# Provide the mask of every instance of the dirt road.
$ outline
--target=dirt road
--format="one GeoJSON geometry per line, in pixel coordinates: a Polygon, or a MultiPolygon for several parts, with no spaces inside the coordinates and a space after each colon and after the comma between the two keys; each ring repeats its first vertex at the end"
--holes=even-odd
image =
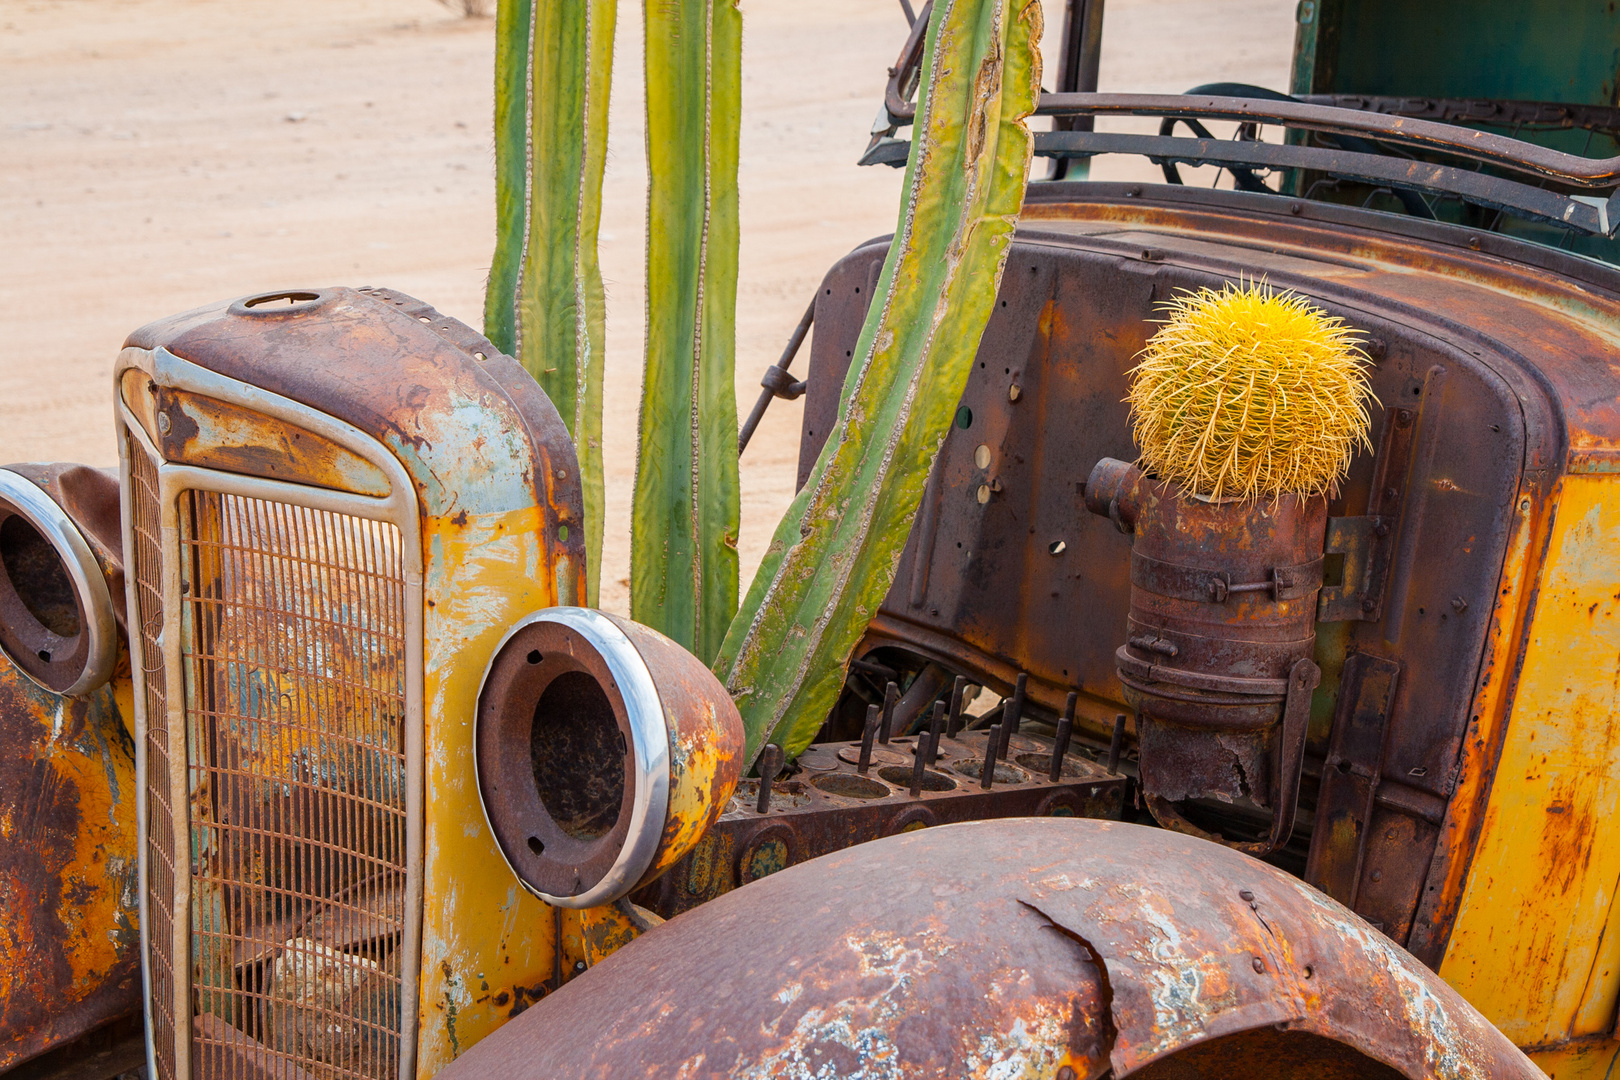
{"type": "MultiPolygon", "coordinates": [[[[60,460],[113,464],[110,370],[125,334],[151,319],[234,295],[283,286],[389,284],[478,326],[494,225],[490,123],[493,22],[463,19],[426,0],[0,0],[0,461],[60,460]]],[[[826,267],[858,242],[894,228],[901,173],[854,166],[906,25],[893,0],[746,0],[741,188],[742,244],[737,337],[739,408],[744,413],[826,267]]],[[[626,611],[629,508],[641,350],[644,187],[639,3],[621,0],[601,247],[608,298],[605,452],[609,467],[603,606],[626,611]]],[[[1230,78],[1284,89],[1293,30],[1293,0],[1111,0],[1107,19],[1102,88],[1175,92],[1200,82],[1230,78]]],[[[743,461],[743,583],[747,583],[793,490],[800,407],[777,401],[743,461]]],[[[1145,163],[1107,163],[1100,174],[1155,176],[1145,163]]],[[[1049,39],[1057,34],[1058,6],[1049,3],[1049,39]]]]}

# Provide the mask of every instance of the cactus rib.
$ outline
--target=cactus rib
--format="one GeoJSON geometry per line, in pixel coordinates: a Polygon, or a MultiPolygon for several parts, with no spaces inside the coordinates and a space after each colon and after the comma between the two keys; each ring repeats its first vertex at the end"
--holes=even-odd
{"type": "Polygon", "coordinates": [[[714,664],[744,714],[751,757],[770,741],[795,756],[807,746],[840,693],[847,660],[890,586],[932,463],[946,434],[995,299],[1027,182],[1031,141],[1023,120],[1033,110],[1039,90],[1042,14],[1038,0],[941,0],[932,11],[923,66],[925,77],[916,120],[901,217],[845,383],[838,424],[776,534],[714,664]]]}

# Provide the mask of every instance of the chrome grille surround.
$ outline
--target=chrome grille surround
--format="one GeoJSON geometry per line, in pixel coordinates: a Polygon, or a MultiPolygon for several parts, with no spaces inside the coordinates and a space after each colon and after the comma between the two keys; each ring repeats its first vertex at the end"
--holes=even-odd
{"type": "Polygon", "coordinates": [[[157,1080],[253,1072],[391,1080],[414,1075],[422,874],[422,564],[417,508],[409,477],[385,447],[356,429],[297,403],[212,373],[162,350],[125,349],[116,368],[115,387],[135,367],[156,383],[238,404],[328,438],[376,465],[389,480],[390,495],[380,498],[161,462],[151,439],[122,398],[118,404],[129,609],[141,624],[131,643],[135,685],[143,940],[149,1067],[157,1080]]]}

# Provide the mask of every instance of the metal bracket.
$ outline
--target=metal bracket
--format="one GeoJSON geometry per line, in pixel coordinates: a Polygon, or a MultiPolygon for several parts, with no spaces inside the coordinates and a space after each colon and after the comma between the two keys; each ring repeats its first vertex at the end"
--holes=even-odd
{"type": "Polygon", "coordinates": [[[1232,594],[1269,593],[1273,602],[1305,597],[1320,588],[1323,580],[1323,558],[1302,565],[1272,567],[1266,580],[1233,584],[1230,572],[1204,569],[1162,561],[1133,551],[1131,559],[1131,579],[1133,585],[1161,596],[1203,603],[1225,603],[1232,594]]]}
{"type": "Polygon", "coordinates": [[[1289,674],[1274,766],[1272,790],[1273,819],[1267,838],[1257,842],[1233,841],[1199,828],[1184,818],[1170,800],[1151,794],[1145,796],[1148,807],[1155,819],[1165,828],[1211,840],[1258,858],[1263,857],[1285,846],[1293,833],[1310,718],[1313,692],[1321,681],[1321,669],[1309,658],[1301,658],[1294,663],[1289,674]]]}
{"type": "Polygon", "coordinates": [[[1318,621],[1378,621],[1382,616],[1383,599],[1392,551],[1389,539],[1394,519],[1384,516],[1328,518],[1324,549],[1326,554],[1343,556],[1342,584],[1322,587],[1318,602],[1318,621]]]}
{"type": "Polygon", "coordinates": [[[794,379],[792,375],[781,366],[771,365],[763,372],[760,385],[774,396],[788,400],[795,400],[803,395],[806,389],[807,381],[794,379]]]}
{"type": "Polygon", "coordinates": [[[1402,666],[1396,660],[1354,652],[1347,658],[1341,675],[1337,713],[1335,717],[1316,810],[1316,832],[1306,869],[1306,880],[1353,909],[1357,900],[1374,804],[1381,782],[1388,727],[1402,666]]]}

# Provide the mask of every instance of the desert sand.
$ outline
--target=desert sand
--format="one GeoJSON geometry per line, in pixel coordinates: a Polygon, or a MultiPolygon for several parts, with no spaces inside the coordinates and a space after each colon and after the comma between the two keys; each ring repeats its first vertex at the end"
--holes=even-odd
{"type": "MultiPolygon", "coordinates": [[[[427,0],[0,0],[0,461],[68,460],[113,465],[111,364],[127,332],[153,319],[224,298],[280,287],[376,284],[406,291],[477,327],[494,233],[491,125],[493,20],[462,17],[427,0]]],[[[737,327],[737,400],[744,415],[827,266],[863,240],[894,229],[901,172],[855,165],[907,24],[895,0],[742,0],[745,31],[740,183],[742,242],[737,327]]],[[[644,171],[639,4],[620,3],[601,244],[608,299],[605,441],[608,495],[602,605],[628,611],[628,528],[642,349],[644,171]]],[[[1109,0],[1100,88],[1175,93],[1202,82],[1233,79],[1286,90],[1294,0],[1109,0]]],[[[793,491],[801,406],[776,401],[742,461],[742,582],[747,583],[793,491]]],[[[1147,162],[1108,160],[1095,176],[1156,178],[1147,162]]],[[[1062,10],[1048,4],[1048,41],[1056,38],[1062,10]]]]}

